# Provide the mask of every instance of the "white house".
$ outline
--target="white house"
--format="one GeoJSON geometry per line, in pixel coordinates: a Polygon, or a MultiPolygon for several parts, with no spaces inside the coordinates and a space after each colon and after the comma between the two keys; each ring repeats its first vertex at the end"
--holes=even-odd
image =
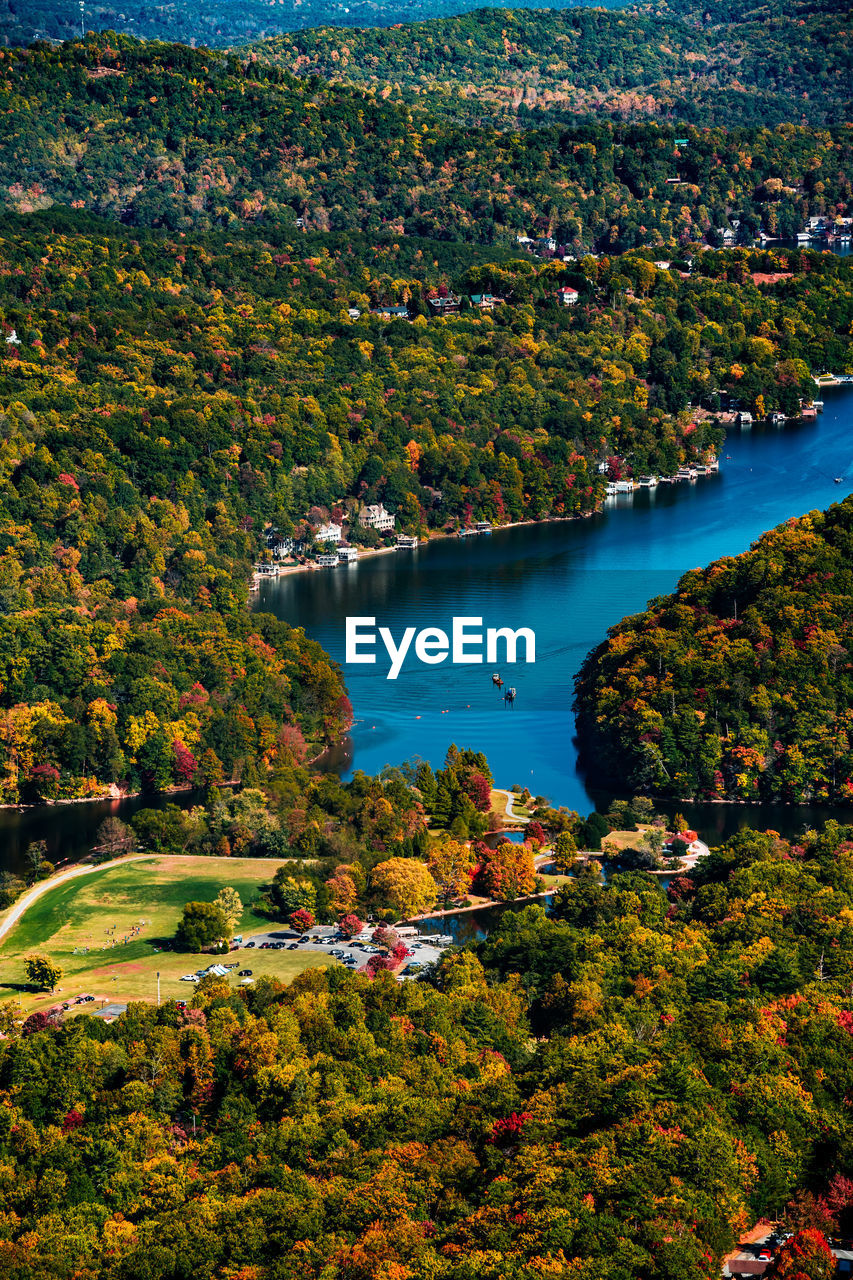
{"type": "Polygon", "coordinates": [[[337,556],[339,561],[346,563],[356,562],[359,556],[358,549],[352,546],[339,546],[337,550],[337,556]]]}
{"type": "Polygon", "coordinates": [[[295,545],[293,537],[288,536],[283,536],[271,544],[272,553],[274,558],[279,559],[287,558],[293,553],[295,545]]]}
{"type": "Polygon", "coordinates": [[[315,532],[315,542],[320,543],[330,542],[337,543],[341,542],[342,533],[342,529],[341,525],[330,522],[320,526],[315,532]]]}
{"type": "Polygon", "coordinates": [[[6,338],[6,343],[9,345],[21,345],[21,340],[19,339],[15,329],[13,328],[10,333],[6,338]]]}
{"type": "Polygon", "coordinates": [[[395,517],[385,509],[383,503],[368,505],[360,516],[360,523],[365,527],[374,528],[381,532],[389,532],[395,529],[395,517]]]}
{"type": "Polygon", "coordinates": [[[558,290],[558,296],[563,305],[568,306],[575,305],[578,301],[579,296],[578,291],[573,288],[565,287],[558,290]]]}

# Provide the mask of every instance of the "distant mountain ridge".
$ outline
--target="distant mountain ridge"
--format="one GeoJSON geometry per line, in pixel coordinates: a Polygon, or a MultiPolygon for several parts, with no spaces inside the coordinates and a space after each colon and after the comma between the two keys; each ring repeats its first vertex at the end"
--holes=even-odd
{"type": "MultiPolygon", "coordinates": [[[[658,118],[713,125],[838,124],[853,117],[853,43],[849,35],[853,10],[850,0],[783,0],[772,4],[764,0],[667,0],[623,6],[613,0],[588,8],[567,0],[547,9],[530,8],[521,0],[474,6],[465,0],[250,0],[213,0],[202,8],[193,0],[148,7],[142,0],[87,0],[82,26],[152,40],[178,41],[194,46],[245,48],[298,74],[348,82],[396,101],[419,101],[431,110],[469,122],[487,119],[517,127],[548,118],[607,117],[615,119],[658,118]]],[[[82,28],[78,0],[0,0],[0,32],[8,45],[78,38],[82,28]]]]}
{"type": "MultiPolygon", "coordinates": [[[[85,0],[84,31],[114,31],[144,39],[172,41],[218,48],[260,41],[287,32],[332,25],[343,29],[380,27],[459,15],[484,6],[484,0],[277,0],[210,0],[202,6],[195,0],[177,0],[152,6],[144,0],[85,0]]],[[[8,45],[25,45],[37,39],[66,40],[78,38],[81,33],[81,14],[78,0],[0,0],[0,38],[8,45]]],[[[556,0],[555,9],[576,7],[583,0],[556,0]]],[[[529,7],[524,0],[503,0],[502,8],[529,7]]],[[[602,0],[600,5],[618,7],[621,0],[602,0]]]]}
{"type": "Polygon", "coordinates": [[[382,29],[347,31],[330,27],[288,34],[258,46],[256,51],[298,75],[316,75],[365,87],[392,101],[418,100],[430,109],[459,117],[531,124],[545,116],[653,117],[716,125],[799,123],[834,124],[851,117],[853,46],[848,35],[851,13],[829,0],[788,0],[780,6],[740,4],[726,7],[724,18],[718,6],[673,3],[629,9],[583,8],[562,10],[479,9],[463,16],[382,29]]]}

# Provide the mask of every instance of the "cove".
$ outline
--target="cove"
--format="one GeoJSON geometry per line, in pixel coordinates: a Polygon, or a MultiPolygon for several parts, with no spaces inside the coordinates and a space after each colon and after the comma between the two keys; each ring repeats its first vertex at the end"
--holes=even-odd
{"type": "MultiPolygon", "coordinates": [[[[822,392],[826,407],[814,422],[731,432],[723,447],[719,474],[609,499],[603,513],[585,520],[523,526],[469,539],[438,539],[416,549],[262,583],[255,607],[302,627],[342,664],[356,715],[350,741],[327,761],[346,778],[356,768],[369,773],[417,756],[440,766],[450,743],[484,750],[499,785],[522,784],[556,802],[587,813],[597,800],[578,770],[571,705],[574,677],[584,657],[624,615],[640,611],[651,597],[673,590],[682,572],[745,549],[763,532],[786,519],[840,500],[853,490],[853,388],[830,388],[822,392]],[[345,664],[345,619],[354,615],[376,615],[398,635],[408,628],[439,627],[450,632],[454,615],[472,615],[532,628],[536,635],[536,663],[503,668],[501,675],[518,690],[515,706],[508,708],[485,667],[405,666],[392,684],[385,679],[385,668],[345,664]]],[[[734,806],[698,806],[717,837],[753,818],[783,830],[820,818],[822,811],[763,806],[760,814],[734,806]]]]}

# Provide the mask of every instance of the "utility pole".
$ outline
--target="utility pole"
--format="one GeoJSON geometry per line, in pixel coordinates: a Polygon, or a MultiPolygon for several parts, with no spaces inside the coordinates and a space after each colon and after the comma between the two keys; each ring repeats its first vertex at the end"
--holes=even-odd
{"type": "Polygon", "coordinates": [[[157,976],[157,1006],[159,1007],[161,1002],[160,995],[160,971],[157,971],[156,978],[157,976]]]}
{"type": "Polygon", "coordinates": [[[79,0],[81,28],[81,40],[85,37],[84,18],[85,0],[79,0]]]}

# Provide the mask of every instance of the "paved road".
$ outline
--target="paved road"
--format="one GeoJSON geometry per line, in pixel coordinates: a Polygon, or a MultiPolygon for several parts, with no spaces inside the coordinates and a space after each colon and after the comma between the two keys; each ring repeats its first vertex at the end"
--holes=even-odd
{"type": "Polygon", "coordinates": [[[514,796],[510,791],[500,788],[492,788],[496,793],[506,797],[506,807],[505,812],[507,817],[512,821],[524,825],[528,824],[530,819],[514,813],[512,807],[514,796]]]}
{"type": "Polygon", "coordinates": [[[0,925],[0,940],[11,930],[28,908],[46,892],[69,880],[119,865],[156,856],[151,854],[140,854],[127,857],[117,858],[97,865],[77,866],[39,883],[26,893],[12,908],[5,920],[0,925]]]}

